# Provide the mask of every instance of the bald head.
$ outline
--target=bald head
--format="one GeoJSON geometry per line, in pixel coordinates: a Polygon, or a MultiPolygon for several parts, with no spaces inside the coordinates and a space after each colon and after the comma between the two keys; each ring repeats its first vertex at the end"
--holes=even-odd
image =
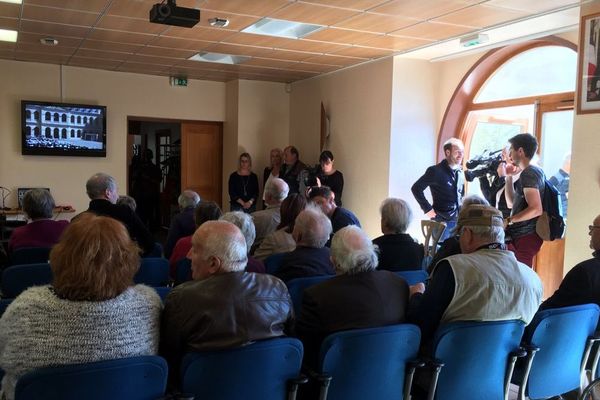
{"type": "Polygon", "coordinates": [[[330,219],[318,208],[310,205],[297,216],[292,234],[298,246],[302,246],[316,248],[323,248],[328,241],[332,231],[332,227],[330,219]]]}
{"type": "Polygon", "coordinates": [[[333,237],[331,248],[331,255],[337,274],[354,274],[367,271],[375,270],[378,264],[378,259],[375,247],[361,228],[351,225],[340,229],[333,237]]]}
{"type": "Polygon", "coordinates": [[[265,188],[265,202],[269,205],[277,205],[281,204],[284,199],[288,196],[289,191],[289,187],[287,183],[283,180],[279,178],[272,178],[267,184],[265,188]]]}
{"type": "Polygon", "coordinates": [[[222,221],[207,221],[197,229],[192,238],[192,248],[188,256],[192,261],[192,275],[194,279],[203,279],[214,274],[232,272],[243,271],[247,264],[246,245],[244,237],[238,228],[230,222],[222,221]]]}

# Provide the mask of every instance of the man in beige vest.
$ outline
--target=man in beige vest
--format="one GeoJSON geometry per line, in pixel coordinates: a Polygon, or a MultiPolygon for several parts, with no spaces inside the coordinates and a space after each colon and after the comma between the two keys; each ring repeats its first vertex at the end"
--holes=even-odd
{"type": "Polygon", "coordinates": [[[457,226],[462,254],[454,255],[441,260],[433,269],[427,291],[422,283],[411,287],[408,320],[420,327],[422,334],[422,343],[427,344],[432,338],[439,325],[456,321],[495,321],[517,319],[529,323],[533,317],[541,301],[543,291],[541,281],[535,272],[515,258],[514,254],[506,249],[504,243],[503,217],[500,211],[492,207],[483,205],[471,205],[462,209],[459,215],[457,226]]]}

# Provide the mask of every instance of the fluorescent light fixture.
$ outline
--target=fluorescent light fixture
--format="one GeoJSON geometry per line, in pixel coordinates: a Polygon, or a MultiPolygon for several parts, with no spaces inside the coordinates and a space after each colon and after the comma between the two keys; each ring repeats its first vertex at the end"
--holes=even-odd
{"type": "Polygon", "coordinates": [[[254,24],[249,26],[241,31],[242,32],[271,36],[289,38],[298,39],[322,29],[325,26],[276,19],[268,18],[263,18],[254,24]]]}
{"type": "Polygon", "coordinates": [[[15,4],[22,4],[22,0],[0,0],[0,2],[10,3],[15,4]]]}
{"type": "Polygon", "coordinates": [[[18,32],[13,30],[10,30],[0,29],[0,41],[15,42],[17,41],[18,32]]]}
{"type": "Polygon", "coordinates": [[[217,53],[205,52],[201,52],[187,59],[189,60],[204,62],[218,63],[225,64],[240,64],[250,59],[252,57],[247,56],[233,55],[217,53]]]}

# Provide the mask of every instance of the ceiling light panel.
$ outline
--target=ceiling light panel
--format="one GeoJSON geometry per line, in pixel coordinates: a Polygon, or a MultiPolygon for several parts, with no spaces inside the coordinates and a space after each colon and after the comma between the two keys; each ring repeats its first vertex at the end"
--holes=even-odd
{"type": "Polygon", "coordinates": [[[223,64],[229,64],[233,65],[240,64],[250,59],[252,57],[246,56],[234,55],[218,53],[206,52],[201,52],[187,59],[189,60],[203,62],[207,62],[223,64]]]}
{"type": "Polygon", "coordinates": [[[284,20],[269,18],[264,18],[242,30],[242,32],[249,33],[286,38],[299,39],[324,28],[324,26],[313,24],[309,24],[284,20]]]}
{"type": "Polygon", "coordinates": [[[11,30],[0,29],[0,41],[15,42],[17,41],[17,37],[18,35],[17,31],[11,30]]]}
{"type": "Polygon", "coordinates": [[[0,2],[2,2],[14,4],[22,4],[22,0],[0,0],[0,2]]]}

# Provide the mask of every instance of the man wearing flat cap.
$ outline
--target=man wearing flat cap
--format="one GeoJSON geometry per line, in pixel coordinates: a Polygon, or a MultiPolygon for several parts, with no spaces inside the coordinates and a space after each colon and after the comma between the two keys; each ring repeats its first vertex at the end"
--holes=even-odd
{"type": "Polygon", "coordinates": [[[518,261],[512,252],[506,250],[504,243],[503,217],[501,212],[492,207],[483,205],[471,205],[461,210],[458,218],[457,229],[462,254],[454,255],[440,260],[432,271],[430,282],[426,291],[423,283],[411,286],[408,319],[420,327],[422,334],[422,343],[429,343],[439,325],[457,321],[496,321],[517,319],[529,323],[533,317],[541,301],[543,291],[541,281],[535,272],[526,265],[518,261]]]}

